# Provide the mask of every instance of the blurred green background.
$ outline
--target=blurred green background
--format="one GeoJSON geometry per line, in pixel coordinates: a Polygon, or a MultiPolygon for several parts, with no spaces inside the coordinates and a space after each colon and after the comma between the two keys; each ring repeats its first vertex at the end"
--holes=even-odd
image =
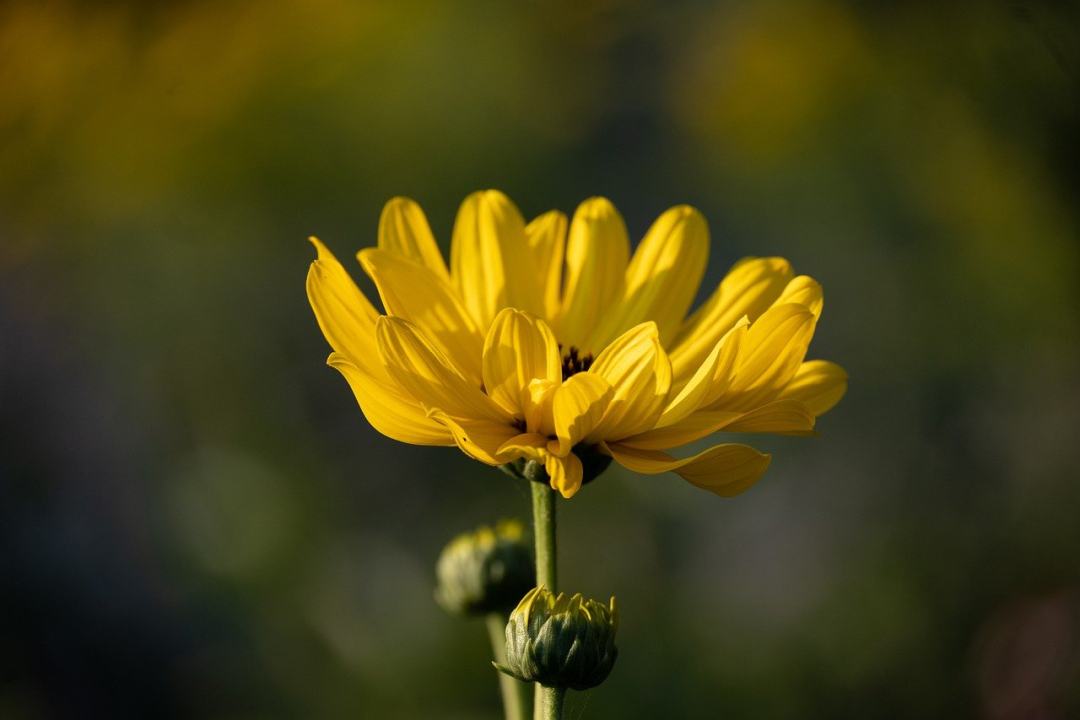
{"type": "Polygon", "coordinates": [[[448,618],[432,601],[434,558],[451,534],[508,515],[528,516],[528,489],[452,450],[400,446],[369,429],[342,379],[323,364],[328,352],[303,295],[313,233],[345,259],[373,242],[381,203],[398,193],[421,201],[445,250],[456,205],[475,188],[502,188],[531,216],[603,193],[621,208],[635,239],[666,206],[689,201],[710,219],[713,245],[705,292],[743,255],[783,255],[825,284],[827,307],[811,352],[848,368],[852,390],[811,439],[755,438],[776,456],[766,479],[742,497],[725,502],[670,476],[639,477],[613,470],[560,509],[563,586],[620,600],[620,659],[606,685],[569,698],[570,718],[1060,718],[1080,716],[1080,336],[1078,326],[1080,207],[1080,26],[1076,6],[1047,2],[749,2],[357,3],[333,0],[72,3],[28,0],[0,4],[0,716],[7,718],[497,718],[499,709],[482,626],[448,618]]]}

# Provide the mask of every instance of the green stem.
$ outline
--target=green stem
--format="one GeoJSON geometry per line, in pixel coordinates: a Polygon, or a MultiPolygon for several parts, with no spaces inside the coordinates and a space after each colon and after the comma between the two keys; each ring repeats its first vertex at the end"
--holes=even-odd
{"type": "Polygon", "coordinates": [[[548,485],[537,482],[531,482],[534,535],[535,545],[537,586],[542,586],[552,592],[556,592],[556,538],[555,493],[548,485]]]}
{"type": "MultiPolygon", "coordinates": [[[[556,524],[555,493],[546,482],[531,481],[534,537],[535,545],[537,586],[542,586],[554,593],[557,588],[556,555],[556,524]]],[[[547,688],[536,683],[534,693],[534,720],[560,720],[562,716],[562,709],[564,690],[547,688]]]]}
{"type": "Polygon", "coordinates": [[[541,699],[538,705],[538,710],[542,713],[537,716],[537,720],[561,720],[566,690],[563,688],[553,688],[543,687],[538,685],[538,694],[541,699]]]}
{"type": "MultiPolygon", "coordinates": [[[[515,679],[509,675],[496,671],[499,680],[505,718],[507,720],[527,720],[529,701],[528,692],[529,688],[528,684],[515,679]]],[[[488,614],[485,619],[492,647],[493,658],[500,665],[506,665],[505,636],[505,629],[507,621],[507,616],[498,612],[488,614]]]]}

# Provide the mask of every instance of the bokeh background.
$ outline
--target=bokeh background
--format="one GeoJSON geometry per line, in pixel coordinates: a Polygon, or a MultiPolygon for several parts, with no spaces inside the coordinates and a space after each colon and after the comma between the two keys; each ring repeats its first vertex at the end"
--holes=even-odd
{"type": "Polygon", "coordinates": [[[344,258],[373,242],[381,203],[399,193],[421,201],[445,250],[457,203],[475,188],[503,188],[531,216],[603,193],[621,208],[635,240],[666,206],[689,201],[709,217],[713,241],[706,292],[740,256],[781,254],[825,285],[827,307],[810,355],[837,360],[851,372],[851,392],[810,439],[759,438],[776,459],[763,482],[735,501],[712,497],[671,476],[637,477],[613,470],[560,509],[563,586],[621,601],[620,660],[606,685],[568,700],[570,718],[1080,718],[1080,337],[1079,332],[1080,18],[1074,5],[1048,2],[745,2],[359,3],[329,0],[74,3],[28,0],[0,4],[0,716],[7,718],[498,718],[499,709],[482,626],[446,617],[432,602],[434,557],[456,531],[529,510],[527,489],[451,450],[400,446],[369,429],[341,378],[323,363],[328,352],[303,295],[313,232],[344,258]]]}

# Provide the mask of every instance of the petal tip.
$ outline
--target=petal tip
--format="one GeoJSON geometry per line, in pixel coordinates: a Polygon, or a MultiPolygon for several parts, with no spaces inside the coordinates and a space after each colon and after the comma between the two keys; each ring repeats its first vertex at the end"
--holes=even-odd
{"type": "Polygon", "coordinates": [[[592,196],[581,202],[576,210],[575,215],[579,216],[583,219],[595,220],[613,216],[619,216],[618,210],[610,199],[603,196],[592,196]]]}
{"type": "Polygon", "coordinates": [[[674,216],[678,220],[683,220],[690,219],[699,220],[704,223],[705,221],[704,215],[695,207],[691,205],[683,203],[671,207],[664,213],[674,216]]]}
{"type": "Polygon", "coordinates": [[[383,209],[383,214],[413,207],[419,207],[418,203],[409,197],[403,196],[393,196],[385,202],[383,209]]]}
{"type": "Polygon", "coordinates": [[[356,258],[366,272],[371,275],[379,257],[386,252],[376,247],[368,247],[360,249],[356,254],[356,258]]]}
{"type": "Polygon", "coordinates": [[[333,258],[332,254],[324,243],[315,235],[310,235],[307,239],[314,247],[317,253],[315,262],[329,258],[333,258]]]}

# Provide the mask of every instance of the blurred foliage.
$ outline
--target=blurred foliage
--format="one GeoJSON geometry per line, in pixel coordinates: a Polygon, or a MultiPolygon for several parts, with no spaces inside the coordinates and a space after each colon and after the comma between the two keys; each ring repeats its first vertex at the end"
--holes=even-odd
{"type": "Polygon", "coordinates": [[[343,382],[321,363],[327,351],[302,294],[313,232],[342,256],[373,242],[380,204],[396,193],[419,199],[445,244],[457,202],[477,187],[504,188],[530,216],[604,193],[622,209],[635,236],[666,206],[690,201],[710,218],[714,244],[705,290],[741,255],[782,254],[824,283],[829,303],[811,353],[841,362],[851,373],[851,392],[812,440],[761,439],[777,455],[765,481],[741,498],[722,502],[670,477],[631,477],[613,470],[561,509],[564,588],[621,601],[620,660],[606,685],[568,701],[572,717],[1050,718],[1080,715],[1080,553],[1078,260],[1080,164],[1080,18],[1075,5],[1045,2],[870,3],[817,0],[750,2],[360,3],[332,0],[105,3],[17,0],[0,5],[0,717],[291,717],[496,718],[497,696],[481,627],[446,617],[432,602],[434,558],[453,533],[527,509],[527,489],[448,450],[401,447],[367,428],[343,382]]]}

